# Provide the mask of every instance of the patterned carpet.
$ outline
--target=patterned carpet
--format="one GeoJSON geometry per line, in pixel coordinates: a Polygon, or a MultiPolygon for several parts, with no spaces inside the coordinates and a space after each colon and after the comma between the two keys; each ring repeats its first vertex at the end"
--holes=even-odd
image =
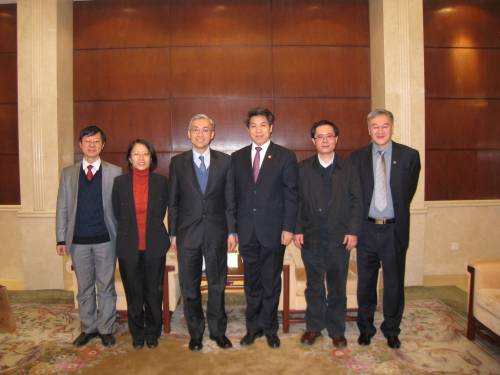
{"type": "MultiPolygon", "coordinates": [[[[283,346],[278,350],[268,349],[264,339],[260,339],[250,348],[240,348],[239,339],[245,334],[244,307],[228,307],[229,321],[227,335],[233,342],[234,348],[228,351],[220,350],[206,335],[203,352],[193,353],[187,349],[188,333],[181,309],[175,312],[172,319],[172,334],[161,337],[159,347],[154,350],[145,348],[139,351],[132,349],[126,322],[115,322],[116,347],[109,349],[103,347],[99,339],[94,340],[84,348],[76,349],[70,344],[80,332],[78,314],[71,305],[13,305],[18,329],[10,334],[0,334],[0,374],[112,374],[119,373],[142,374],[236,374],[260,374],[264,373],[287,374],[464,374],[500,374],[500,356],[478,341],[470,342],[465,338],[465,320],[437,299],[424,301],[411,301],[406,304],[401,337],[402,349],[397,351],[389,349],[383,336],[379,333],[373,338],[371,347],[362,347],[357,344],[358,331],[354,322],[348,322],[346,335],[349,344],[346,349],[335,349],[324,331],[313,347],[305,347],[298,343],[305,326],[301,324],[292,324],[290,334],[280,334],[283,346]]],[[[376,326],[381,324],[381,311],[376,313],[376,326]]]]}

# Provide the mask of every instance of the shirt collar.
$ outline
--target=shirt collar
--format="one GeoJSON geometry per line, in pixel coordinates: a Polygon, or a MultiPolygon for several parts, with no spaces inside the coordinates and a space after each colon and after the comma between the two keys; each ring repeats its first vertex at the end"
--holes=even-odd
{"type": "Polygon", "coordinates": [[[325,168],[326,168],[333,164],[335,156],[335,153],[333,156],[329,161],[325,163],[320,157],[318,153],[318,160],[321,166],[325,168]]]}
{"type": "MultiPolygon", "coordinates": [[[[92,164],[93,167],[91,171],[94,175],[100,168],[101,164],[101,160],[99,157],[98,160],[97,160],[93,163],[92,164]]],[[[88,165],[90,165],[84,158],[82,162],[82,167],[85,172],[87,172],[88,165]]]]}
{"type": "Polygon", "coordinates": [[[261,147],[262,149],[260,155],[265,155],[265,153],[266,153],[271,141],[269,139],[267,142],[260,146],[256,145],[255,142],[252,142],[252,151],[256,152],[255,151],[256,146],[257,147],[261,147]]]}
{"type": "MultiPolygon", "coordinates": [[[[392,153],[392,139],[385,148],[380,151],[385,151],[384,155],[391,155],[392,153]]],[[[375,155],[379,154],[379,150],[380,150],[376,144],[374,143],[372,143],[372,154],[375,155]]]]}
{"type": "Polygon", "coordinates": [[[193,149],[192,150],[193,154],[193,158],[198,166],[198,164],[201,164],[201,160],[198,158],[201,156],[205,157],[204,158],[205,165],[207,165],[207,167],[210,160],[210,147],[208,147],[203,154],[199,154],[198,152],[193,149]]]}

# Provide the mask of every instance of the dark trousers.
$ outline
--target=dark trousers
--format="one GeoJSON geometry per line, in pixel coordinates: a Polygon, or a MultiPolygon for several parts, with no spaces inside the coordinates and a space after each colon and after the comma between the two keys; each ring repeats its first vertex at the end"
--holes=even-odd
{"type": "Polygon", "coordinates": [[[334,250],[329,252],[328,239],[321,239],[315,252],[302,248],[301,253],[306,272],[307,280],[305,295],[307,304],[305,317],[306,323],[306,330],[314,332],[320,332],[326,327],[330,336],[340,337],[346,333],[345,320],[347,305],[346,288],[349,265],[350,252],[343,247],[334,250]],[[326,275],[326,281],[328,294],[326,294],[325,283],[325,273],[326,275]]]}
{"type": "Polygon", "coordinates": [[[251,333],[257,333],[262,331],[266,334],[277,334],[279,326],[277,312],[281,290],[281,273],[283,269],[283,263],[285,246],[281,245],[277,248],[267,248],[262,246],[254,233],[249,244],[239,247],[239,252],[242,257],[244,266],[244,289],[247,303],[246,312],[246,321],[247,331],[251,333]]]}
{"type": "Polygon", "coordinates": [[[166,256],[149,260],[145,260],[146,250],[139,252],[139,259],[138,263],[118,258],[120,272],[125,292],[127,303],[129,331],[134,339],[146,339],[159,338],[161,334],[162,320],[163,283],[165,270],[166,256]]]}
{"type": "Polygon", "coordinates": [[[201,338],[205,330],[205,318],[202,307],[202,300],[200,288],[201,284],[203,256],[205,259],[205,269],[208,285],[207,317],[209,330],[212,336],[216,336],[225,335],[227,324],[227,318],[225,307],[224,295],[227,278],[227,248],[211,249],[204,240],[202,246],[196,249],[178,248],[179,279],[183,301],[184,314],[189,330],[190,336],[196,338],[201,338]]]}
{"type": "Polygon", "coordinates": [[[381,326],[381,330],[385,336],[398,336],[400,332],[400,326],[404,309],[404,284],[406,251],[399,243],[396,237],[395,224],[378,225],[368,221],[364,221],[361,235],[357,245],[358,286],[357,290],[358,306],[357,324],[360,332],[373,335],[377,332],[374,326],[374,315],[377,305],[377,284],[380,262],[382,263],[384,287],[383,300],[383,309],[384,321],[381,326]]]}

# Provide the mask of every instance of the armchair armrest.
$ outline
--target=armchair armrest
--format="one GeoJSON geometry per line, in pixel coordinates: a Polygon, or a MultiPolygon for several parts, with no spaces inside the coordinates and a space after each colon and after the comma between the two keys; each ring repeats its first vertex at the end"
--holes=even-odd
{"type": "Polygon", "coordinates": [[[468,266],[475,269],[475,276],[474,285],[475,289],[492,288],[500,288],[500,259],[474,259],[468,261],[468,266]]]}

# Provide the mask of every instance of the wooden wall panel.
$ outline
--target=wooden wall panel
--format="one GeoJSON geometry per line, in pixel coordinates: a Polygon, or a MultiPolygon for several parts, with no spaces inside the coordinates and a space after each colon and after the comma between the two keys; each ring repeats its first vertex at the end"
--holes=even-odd
{"type": "Polygon", "coordinates": [[[498,68],[500,60],[500,49],[427,48],[424,55],[425,65],[426,98],[433,98],[438,97],[443,98],[500,98],[500,69],[498,68]]]}
{"type": "Polygon", "coordinates": [[[424,1],[424,42],[426,46],[433,47],[479,47],[500,48],[500,1],[496,0],[431,0],[429,1],[424,1]]]}
{"type": "Polygon", "coordinates": [[[366,1],[362,0],[273,0],[273,45],[358,45],[369,46],[370,42],[369,27],[369,13],[366,1]]]}
{"type": "Polygon", "coordinates": [[[169,26],[169,0],[164,0],[151,2],[142,0],[101,0],[99,1],[86,1],[74,2],[74,49],[117,48],[146,47],[163,47],[170,45],[169,26]]]}
{"type": "Polygon", "coordinates": [[[10,53],[0,53],[0,103],[17,103],[17,55],[14,51],[10,53]]]}
{"type": "Polygon", "coordinates": [[[273,47],[273,65],[274,93],[275,97],[362,97],[369,98],[371,94],[370,87],[370,53],[368,47],[273,47]]]}
{"type": "Polygon", "coordinates": [[[271,47],[186,47],[172,48],[172,98],[235,98],[272,97],[271,47]]]}
{"type": "Polygon", "coordinates": [[[78,138],[80,130],[88,126],[98,126],[105,132],[107,139],[105,152],[126,152],[131,141],[138,138],[142,138],[151,142],[157,152],[170,151],[170,100],[132,100],[130,101],[100,101],[76,102],[74,106],[75,120],[74,128],[79,130],[74,132],[75,142],[75,150],[79,150],[78,138]]]}
{"type": "Polygon", "coordinates": [[[170,95],[169,91],[170,83],[170,50],[166,48],[132,48],[130,49],[81,50],[74,52],[74,101],[92,100],[154,99],[168,99],[170,95]]]}
{"type": "Polygon", "coordinates": [[[13,155],[4,155],[0,154],[0,166],[2,164],[3,174],[9,177],[8,179],[3,179],[0,185],[0,205],[20,205],[21,201],[20,194],[20,182],[19,161],[19,157],[17,154],[13,155]]]}
{"type": "Polygon", "coordinates": [[[18,155],[18,108],[17,104],[0,104],[0,126],[1,128],[3,141],[2,142],[2,146],[0,149],[0,154],[3,155],[7,154],[14,155],[18,155]]]}
{"type": "Polygon", "coordinates": [[[277,143],[284,144],[294,150],[309,150],[313,145],[311,141],[310,130],[314,123],[321,120],[327,120],[333,122],[339,128],[339,141],[337,145],[337,150],[348,150],[353,151],[366,145],[372,140],[368,135],[366,117],[371,109],[371,99],[333,99],[309,98],[307,99],[274,99],[275,117],[279,119],[278,126],[274,129],[273,138],[277,143]],[[285,128],[286,132],[280,132],[279,128],[285,128]]]}
{"type": "Polygon", "coordinates": [[[17,4],[0,4],[0,53],[5,52],[17,52],[17,4]]]}
{"type": "Polygon", "coordinates": [[[426,169],[425,173],[426,185],[426,200],[458,200],[481,199],[499,199],[500,183],[500,150],[426,150],[426,169]]]}
{"type": "Polygon", "coordinates": [[[225,45],[271,45],[271,8],[269,0],[255,0],[251,1],[231,0],[187,0],[183,1],[171,1],[172,46],[202,46],[225,45]]]}
{"type": "Polygon", "coordinates": [[[429,99],[426,100],[426,149],[500,149],[500,128],[499,124],[500,108],[500,99],[429,99]]]}
{"type": "Polygon", "coordinates": [[[211,146],[218,151],[229,152],[236,150],[251,143],[251,141],[244,120],[246,117],[249,109],[261,106],[272,109],[273,103],[271,99],[241,99],[237,100],[227,99],[202,99],[198,100],[173,100],[172,107],[172,131],[171,136],[172,150],[179,151],[186,151],[192,147],[189,139],[187,133],[189,122],[194,115],[199,114],[205,114],[211,118],[215,124],[216,134],[211,146]]]}

